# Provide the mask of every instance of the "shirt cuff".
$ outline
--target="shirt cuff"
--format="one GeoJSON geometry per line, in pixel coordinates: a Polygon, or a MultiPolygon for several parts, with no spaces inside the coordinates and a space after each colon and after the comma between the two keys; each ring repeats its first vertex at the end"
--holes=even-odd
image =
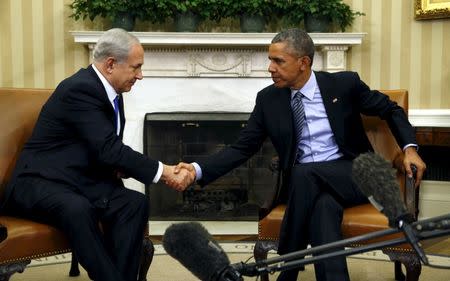
{"type": "Polygon", "coordinates": [[[418,145],[416,144],[408,144],[404,146],[402,150],[403,152],[409,147],[415,147],[417,152],[418,150],[418,145]]]}
{"type": "Polygon", "coordinates": [[[202,172],[201,167],[197,164],[199,163],[194,162],[190,163],[193,165],[196,172],[196,178],[195,180],[197,181],[201,179],[202,177],[202,172]]]}
{"type": "Polygon", "coordinates": [[[158,169],[156,174],[153,180],[153,183],[157,183],[160,179],[163,171],[163,165],[159,160],[158,162],[158,169]]]}

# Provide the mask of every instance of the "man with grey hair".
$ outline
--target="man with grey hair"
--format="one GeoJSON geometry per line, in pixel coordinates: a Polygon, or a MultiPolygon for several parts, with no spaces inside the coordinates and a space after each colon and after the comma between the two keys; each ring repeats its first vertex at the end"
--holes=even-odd
{"type": "MultiPolygon", "coordinates": [[[[417,154],[415,135],[403,109],[381,92],[372,90],[353,72],[331,73],[311,70],[314,53],[314,43],[307,33],[299,29],[290,29],[281,32],[274,37],[269,47],[269,71],[274,83],[258,92],[255,106],[246,126],[240,133],[238,140],[230,146],[206,159],[191,164],[181,163],[177,166],[189,169],[200,185],[204,186],[238,166],[258,152],[266,138],[270,138],[279,156],[279,166],[283,175],[282,184],[285,191],[287,208],[281,228],[278,252],[284,254],[303,249],[309,244],[316,246],[342,239],[341,230],[342,217],[344,208],[368,201],[352,180],[351,174],[352,160],[362,153],[373,150],[363,128],[361,114],[376,116],[386,119],[399,145],[404,151],[404,166],[408,175],[412,177],[411,163],[418,167],[417,184],[419,184],[425,169],[425,164],[417,154]]],[[[316,281],[345,281],[349,279],[345,258],[339,257],[315,263],[316,281]]],[[[278,280],[291,281],[297,280],[298,270],[290,270],[280,273],[278,280]]]]}
{"type": "Polygon", "coordinates": [[[146,184],[164,181],[179,191],[187,182],[193,180],[188,172],[183,171],[177,175],[173,174],[174,166],[169,166],[135,151],[123,143],[122,139],[125,122],[122,93],[130,91],[136,80],[141,80],[144,51],[137,38],[121,29],[111,29],[100,37],[94,49],[94,63],[62,81],[42,108],[33,132],[17,162],[12,179],[6,189],[6,198],[3,205],[6,212],[30,218],[54,225],[66,233],[74,253],[91,278],[97,281],[136,281],[142,248],[144,230],[148,221],[149,203],[144,194],[124,187],[121,177],[132,177],[146,184]],[[102,222],[102,230],[98,227],[102,222]]]}

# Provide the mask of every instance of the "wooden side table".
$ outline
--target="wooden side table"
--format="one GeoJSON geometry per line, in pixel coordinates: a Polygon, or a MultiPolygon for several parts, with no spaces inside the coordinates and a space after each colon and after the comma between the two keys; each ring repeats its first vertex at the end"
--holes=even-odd
{"type": "Polygon", "coordinates": [[[450,127],[416,127],[416,137],[419,145],[432,146],[450,146],[450,127]]]}
{"type": "Polygon", "coordinates": [[[427,165],[427,170],[423,178],[427,180],[446,181],[450,181],[450,127],[416,127],[416,135],[417,141],[420,147],[418,152],[427,165]]]}

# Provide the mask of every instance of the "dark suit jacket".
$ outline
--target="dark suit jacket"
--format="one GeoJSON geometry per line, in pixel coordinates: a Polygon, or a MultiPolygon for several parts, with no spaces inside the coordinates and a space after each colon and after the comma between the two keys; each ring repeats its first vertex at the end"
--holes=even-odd
{"type": "MultiPolygon", "coordinates": [[[[377,91],[372,91],[365,83],[361,81],[357,73],[351,72],[328,73],[324,72],[315,72],[316,76],[330,124],[338,146],[345,158],[352,159],[361,153],[373,150],[363,128],[361,114],[379,117],[387,121],[400,147],[410,143],[416,143],[414,132],[403,109],[385,95],[377,91]]],[[[294,163],[294,155],[295,137],[292,118],[291,103],[291,90],[287,88],[280,89],[271,85],[261,90],[257,95],[256,103],[248,121],[247,127],[241,131],[238,139],[234,144],[198,163],[202,169],[202,178],[198,184],[205,185],[243,163],[258,151],[266,137],[270,138],[279,156],[280,168],[289,174],[289,169],[294,163]]]]}
{"type": "Polygon", "coordinates": [[[110,191],[112,186],[123,185],[116,177],[114,172],[118,170],[146,184],[151,184],[158,168],[158,162],[143,155],[123,144],[121,139],[125,122],[123,111],[123,102],[121,98],[121,129],[120,136],[116,135],[114,124],[114,110],[107,96],[105,89],[91,65],[90,66],[86,69],[80,69],[77,73],[61,82],[49,99],[43,106],[31,137],[25,145],[7,189],[7,197],[14,185],[18,176],[25,175],[40,177],[76,188],[87,197],[94,200],[110,191]]]}

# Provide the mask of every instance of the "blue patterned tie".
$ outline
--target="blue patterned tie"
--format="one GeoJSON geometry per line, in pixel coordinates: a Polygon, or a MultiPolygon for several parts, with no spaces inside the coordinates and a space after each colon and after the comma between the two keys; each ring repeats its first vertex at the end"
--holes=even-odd
{"type": "Polygon", "coordinates": [[[114,103],[115,118],[114,123],[116,129],[116,133],[118,129],[119,111],[119,96],[117,95],[114,99],[113,101],[114,103]]]}
{"type": "MultiPolygon", "coordinates": [[[[292,100],[292,107],[294,126],[295,131],[296,135],[297,145],[297,149],[300,142],[302,136],[302,132],[305,121],[304,105],[303,104],[302,100],[303,94],[299,91],[294,94],[294,96],[292,100]]],[[[297,160],[301,157],[300,151],[297,151],[297,155],[296,158],[297,160]]]]}

